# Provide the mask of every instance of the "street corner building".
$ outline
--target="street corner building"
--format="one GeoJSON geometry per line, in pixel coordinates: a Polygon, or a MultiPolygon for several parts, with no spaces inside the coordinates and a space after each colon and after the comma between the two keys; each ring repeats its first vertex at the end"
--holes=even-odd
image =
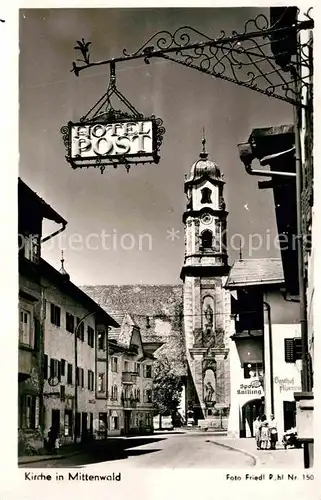
{"type": "Polygon", "coordinates": [[[93,437],[94,431],[94,421],[98,416],[96,408],[96,396],[98,384],[96,367],[98,350],[97,336],[107,338],[108,328],[120,325],[72,282],[64,267],[64,261],[62,257],[60,272],[41,258],[41,245],[64,230],[67,223],[61,216],[19,178],[18,187],[18,200],[19,210],[18,229],[19,259],[19,354],[18,377],[18,453],[22,455],[39,453],[44,450],[50,428],[58,435],[61,445],[93,437]],[[42,233],[42,223],[45,218],[58,224],[58,230],[44,237],[42,233]]]}
{"type": "Polygon", "coordinates": [[[236,437],[254,437],[253,421],[264,412],[268,416],[274,413],[278,426],[280,434],[296,425],[296,405],[293,393],[301,391],[301,363],[302,355],[300,329],[299,304],[288,297],[285,292],[283,268],[281,258],[266,258],[262,259],[241,259],[234,262],[225,287],[231,291],[231,310],[233,321],[234,332],[231,338],[230,351],[231,365],[231,411],[228,432],[236,437]]]}

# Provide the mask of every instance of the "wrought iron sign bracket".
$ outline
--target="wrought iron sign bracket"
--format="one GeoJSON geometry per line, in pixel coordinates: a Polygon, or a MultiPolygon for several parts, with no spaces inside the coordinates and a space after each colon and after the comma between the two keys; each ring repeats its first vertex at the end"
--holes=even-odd
{"type": "Polygon", "coordinates": [[[82,55],[72,65],[72,71],[77,76],[84,70],[95,66],[110,65],[110,78],[107,91],[77,123],[70,122],[61,129],[67,152],[66,159],[74,169],[86,167],[98,167],[103,174],[106,166],[124,165],[128,172],[132,164],[158,163],[160,159],[159,152],[165,130],[161,119],[154,116],[146,117],[138,111],[118,89],[116,85],[116,64],[137,59],[143,59],[147,65],[156,57],[179,64],[206,74],[212,77],[222,79],[271,97],[284,101],[298,108],[307,108],[302,99],[304,87],[309,93],[312,82],[312,45],[309,40],[305,43],[299,41],[299,31],[313,29],[314,23],[309,10],[305,15],[305,20],[298,21],[298,9],[289,7],[294,20],[284,25],[278,20],[271,27],[265,15],[261,14],[245,23],[243,33],[233,31],[230,37],[223,30],[218,38],[212,38],[189,26],[182,27],[173,32],[161,31],[153,35],[135,52],[129,54],[124,48],[122,56],[102,61],[92,62],[90,56],[90,43],[82,39],[77,41],[75,48],[82,55]],[[112,106],[111,99],[116,97],[127,110],[123,111],[112,106]]]}
{"type": "MultiPolygon", "coordinates": [[[[73,169],[94,167],[99,168],[102,174],[108,165],[116,168],[120,165],[124,165],[128,173],[132,164],[159,163],[160,158],[159,151],[165,131],[162,120],[154,116],[144,117],[116,87],[116,60],[109,61],[110,69],[110,78],[107,91],[77,123],[70,122],[61,128],[64,143],[67,151],[66,159],[73,169]],[[126,108],[126,111],[114,108],[111,101],[111,97],[116,97],[122,106],[126,108]]],[[[78,44],[83,56],[83,62],[89,63],[89,46],[90,42],[86,42],[82,39],[78,44]]]]}
{"type": "MultiPolygon", "coordinates": [[[[242,34],[235,31],[229,37],[223,30],[218,38],[212,38],[189,26],[185,26],[178,29],[173,33],[166,31],[157,32],[135,52],[129,54],[125,48],[121,57],[91,63],[89,55],[89,42],[79,41],[77,49],[81,50],[83,58],[73,62],[72,71],[77,76],[85,69],[96,66],[111,65],[137,59],[143,59],[148,65],[152,59],[159,58],[174,62],[207,74],[213,77],[225,80],[299,107],[305,107],[301,100],[302,87],[309,85],[312,75],[312,68],[310,62],[312,47],[307,43],[298,43],[298,49],[300,53],[299,63],[291,60],[283,69],[277,64],[276,59],[271,50],[272,38],[277,36],[279,41],[287,42],[290,37],[296,37],[300,31],[313,29],[314,22],[310,15],[310,10],[305,14],[306,20],[297,22],[290,26],[280,28],[277,24],[269,27],[269,20],[261,13],[255,18],[246,22],[242,34]],[[299,85],[295,85],[295,75],[302,75],[302,68],[306,69],[303,77],[298,76],[299,85]]],[[[285,53],[278,56],[286,56],[285,53]]]]}

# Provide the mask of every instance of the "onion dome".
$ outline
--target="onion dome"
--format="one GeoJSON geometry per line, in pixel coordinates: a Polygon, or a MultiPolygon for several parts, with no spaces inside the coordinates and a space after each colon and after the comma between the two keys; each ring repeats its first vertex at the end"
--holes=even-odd
{"type": "Polygon", "coordinates": [[[208,154],[205,149],[206,140],[203,135],[202,144],[202,151],[200,152],[199,159],[193,164],[191,168],[190,175],[185,177],[185,182],[191,182],[195,181],[204,177],[208,177],[214,179],[222,181],[223,180],[221,174],[220,170],[215,162],[208,159],[208,154]]]}
{"type": "Polygon", "coordinates": [[[70,275],[67,272],[64,267],[64,262],[63,251],[61,251],[61,267],[59,271],[61,275],[62,274],[66,280],[67,281],[71,280],[70,279],[70,275]]]}

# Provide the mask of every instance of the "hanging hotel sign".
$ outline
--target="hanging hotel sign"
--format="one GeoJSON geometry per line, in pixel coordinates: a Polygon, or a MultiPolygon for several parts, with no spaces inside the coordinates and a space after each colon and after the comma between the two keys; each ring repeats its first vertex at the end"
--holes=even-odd
{"type": "Polygon", "coordinates": [[[144,163],[159,163],[159,151],[165,129],[162,126],[162,120],[153,116],[150,118],[131,121],[127,120],[108,122],[102,121],[70,123],[61,129],[67,151],[66,160],[75,168],[88,167],[92,166],[102,168],[109,165],[116,166],[122,164],[126,166],[133,164],[144,163]]]}
{"type": "MultiPolygon", "coordinates": [[[[66,158],[73,168],[90,167],[99,167],[103,173],[106,166],[111,165],[115,167],[123,164],[128,170],[132,164],[147,163],[159,163],[160,158],[159,151],[165,131],[162,120],[154,116],[146,117],[136,109],[116,87],[116,61],[110,60],[110,79],[107,91],[78,123],[69,122],[67,126],[62,127],[61,131],[67,152],[66,158]],[[116,98],[125,110],[117,109],[113,107],[111,98],[116,98]]],[[[91,42],[85,42],[83,38],[74,49],[81,51],[84,62],[88,62],[88,48],[91,42]]]]}

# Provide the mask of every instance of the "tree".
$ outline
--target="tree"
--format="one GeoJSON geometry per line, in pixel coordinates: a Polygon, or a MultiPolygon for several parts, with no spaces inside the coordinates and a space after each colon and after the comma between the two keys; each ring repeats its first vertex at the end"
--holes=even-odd
{"type": "Polygon", "coordinates": [[[177,411],[180,401],[181,394],[183,386],[181,376],[176,373],[169,359],[165,354],[155,362],[154,367],[153,389],[154,395],[153,401],[155,409],[160,416],[160,429],[161,427],[161,416],[169,415],[173,416],[177,411]]]}

